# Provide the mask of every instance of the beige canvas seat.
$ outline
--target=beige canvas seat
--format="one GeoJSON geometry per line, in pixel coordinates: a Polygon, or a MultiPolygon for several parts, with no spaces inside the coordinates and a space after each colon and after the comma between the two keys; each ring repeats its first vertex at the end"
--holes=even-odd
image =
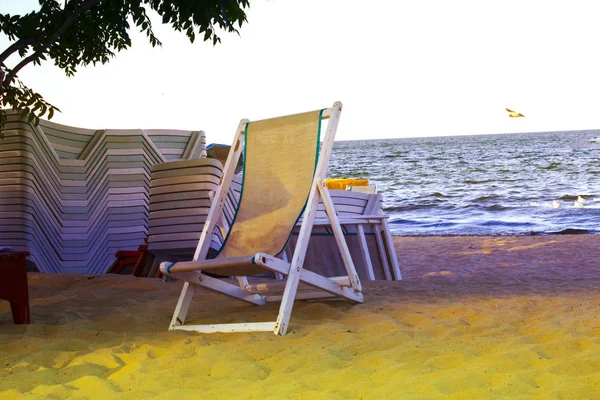
{"type": "Polygon", "coordinates": [[[272,331],[277,335],[285,335],[295,299],[341,298],[360,303],[363,299],[361,284],[343,235],[333,204],[323,182],[327,168],[341,111],[341,103],[335,103],[333,107],[323,110],[252,122],[241,120],[225,167],[221,184],[218,188],[192,261],[172,263],[164,262],[160,267],[163,274],[186,280],[169,328],[207,332],[272,331]],[[195,290],[199,286],[258,305],[271,301],[282,301],[276,321],[207,325],[184,325],[195,290]],[[328,278],[304,268],[304,260],[319,202],[321,198],[344,261],[346,272],[344,276],[328,278]],[[206,259],[214,232],[223,215],[222,211],[242,150],[245,154],[240,202],[222,247],[213,259],[206,259]],[[284,250],[294,227],[302,214],[303,218],[294,252],[289,262],[284,255],[284,250]],[[247,277],[259,275],[266,271],[283,276],[283,280],[256,281],[247,277]],[[321,123],[329,122],[320,147],[321,123]],[[297,291],[302,283],[302,292],[297,291]]]}

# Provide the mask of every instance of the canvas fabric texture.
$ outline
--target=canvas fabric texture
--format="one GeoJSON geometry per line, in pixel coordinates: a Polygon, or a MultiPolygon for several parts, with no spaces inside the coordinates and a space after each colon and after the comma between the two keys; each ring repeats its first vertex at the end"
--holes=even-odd
{"type": "MultiPolygon", "coordinates": [[[[303,211],[310,192],[318,156],[319,134],[321,115],[320,110],[278,118],[251,122],[247,125],[245,137],[245,159],[243,185],[241,200],[232,228],[217,258],[223,258],[251,256],[258,252],[277,255],[283,250],[296,223],[303,211]]],[[[262,267],[255,270],[251,267],[245,273],[250,274],[263,272],[262,267]]]]}

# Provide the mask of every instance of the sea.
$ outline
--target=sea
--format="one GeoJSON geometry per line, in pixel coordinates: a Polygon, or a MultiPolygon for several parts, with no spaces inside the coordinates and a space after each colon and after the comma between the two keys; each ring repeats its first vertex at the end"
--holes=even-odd
{"type": "Polygon", "coordinates": [[[392,234],[397,235],[546,235],[557,234],[600,233],[600,130],[567,131],[389,139],[335,142],[327,176],[331,178],[367,178],[382,196],[385,210],[388,215],[392,234]]]}

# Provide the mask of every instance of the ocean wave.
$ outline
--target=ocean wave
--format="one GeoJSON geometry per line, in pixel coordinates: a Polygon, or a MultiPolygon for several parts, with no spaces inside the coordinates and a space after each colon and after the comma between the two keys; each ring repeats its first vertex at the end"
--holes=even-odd
{"type": "Polygon", "coordinates": [[[548,232],[548,234],[558,235],[577,234],[587,234],[592,233],[592,231],[587,229],[566,228],[562,230],[554,232],[548,232]]]}
{"type": "Polygon", "coordinates": [[[408,205],[396,206],[384,207],[383,209],[384,211],[389,213],[402,212],[419,210],[430,209],[438,209],[442,208],[439,205],[435,204],[410,204],[408,205]]]}
{"type": "Polygon", "coordinates": [[[469,179],[464,181],[465,184],[479,184],[495,182],[497,181],[493,179],[477,180],[469,180],[469,179]]]}
{"type": "Polygon", "coordinates": [[[559,200],[568,201],[576,201],[580,198],[578,197],[582,197],[587,201],[593,201],[593,199],[594,195],[590,194],[574,194],[576,195],[569,194],[565,194],[567,195],[563,195],[558,198],[559,200]]]}
{"type": "Polygon", "coordinates": [[[398,151],[400,152],[390,153],[392,154],[387,154],[382,157],[386,158],[396,158],[403,157],[409,153],[408,151],[398,151]]]}
{"type": "Polygon", "coordinates": [[[445,198],[447,198],[452,197],[439,192],[435,192],[425,196],[428,197],[445,198]]]}
{"type": "Polygon", "coordinates": [[[491,226],[500,227],[514,228],[516,227],[521,228],[532,227],[536,225],[534,222],[526,221],[516,221],[496,220],[489,220],[477,224],[480,226],[487,227],[491,226]]]}
{"type": "Polygon", "coordinates": [[[490,194],[488,195],[484,195],[471,199],[471,201],[479,203],[480,202],[485,202],[490,200],[494,200],[499,198],[499,196],[494,194],[490,194]]]}
{"type": "Polygon", "coordinates": [[[548,166],[544,167],[539,168],[541,169],[544,170],[552,170],[562,165],[561,164],[560,162],[552,162],[548,166]]]}

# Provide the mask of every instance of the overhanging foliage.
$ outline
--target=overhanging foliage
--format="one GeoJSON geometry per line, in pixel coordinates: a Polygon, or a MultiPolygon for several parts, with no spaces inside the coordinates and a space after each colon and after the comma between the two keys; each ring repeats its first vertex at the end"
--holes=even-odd
{"type": "MultiPolygon", "coordinates": [[[[162,22],[183,33],[193,42],[198,36],[214,45],[221,41],[217,31],[236,32],[246,20],[245,8],[249,7],[249,0],[39,0],[40,9],[23,15],[0,14],[0,31],[10,39],[11,45],[0,54],[1,103],[3,107],[19,109],[36,124],[46,113],[50,119],[58,108],[45,101],[42,96],[25,86],[17,78],[18,72],[28,64],[38,65],[45,60],[51,60],[69,76],[73,75],[79,66],[108,62],[118,52],[131,46],[130,30],[133,26],[144,32],[152,46],[162,45],[159,39],[154,34],[148,12],[155,12],[162,17],[162,22]],[[18,56],[19,60],[14,67],[8,68],[5,64],[9,56],[18,56]]],[[[4,110],[0,114],[0,129],[4,127],[5,115],[4,110]]]]}

